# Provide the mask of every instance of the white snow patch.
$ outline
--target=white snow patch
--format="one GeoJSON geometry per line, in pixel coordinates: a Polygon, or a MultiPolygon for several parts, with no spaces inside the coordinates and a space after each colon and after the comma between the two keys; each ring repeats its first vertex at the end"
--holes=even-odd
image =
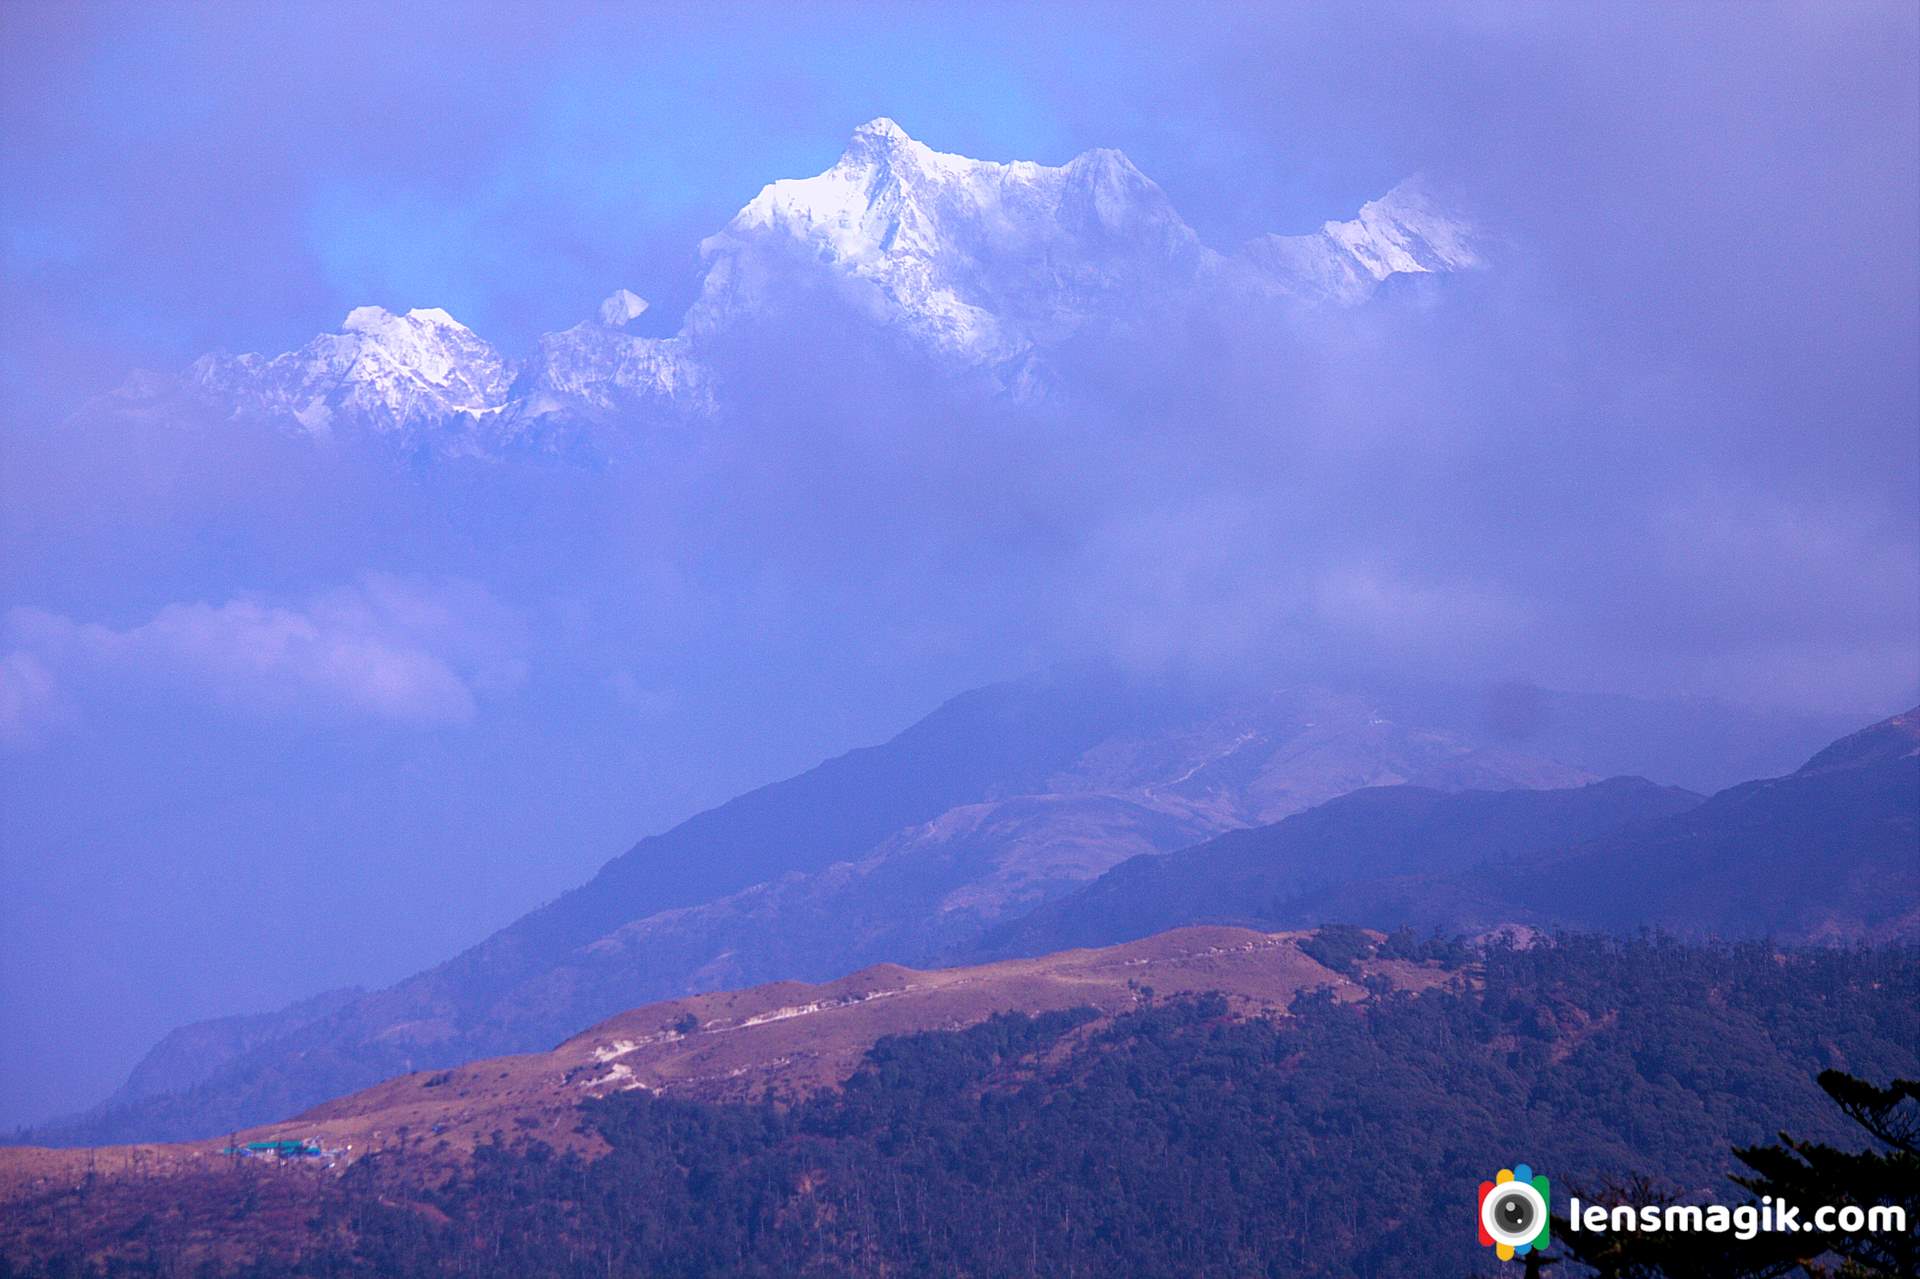
{"type": "Polygon", "coordinates": [[[637,318],[649,308],[649,303],[642,297],[622,287],[609,296],[601,303],[598,313],[601,323],[611,327],[619,328],[637,318]]]}

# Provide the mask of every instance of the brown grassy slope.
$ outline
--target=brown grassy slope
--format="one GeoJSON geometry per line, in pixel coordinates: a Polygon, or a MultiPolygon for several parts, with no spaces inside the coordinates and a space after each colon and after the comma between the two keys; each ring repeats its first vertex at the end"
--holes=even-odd
{"type": "MultiPolygon", "coordinates": [[[[326,1160],[290,1161],[285,1174],[294,1184],[317,1179],[373,1150],[398,1151],[427,1180],[447,1173],[496,1132],[509,1141],[532,1137],[560,1147],[591,1148],[573,1112],[581,1101],[633,1088],[707,1101],[796,1096],[844,1082],[876,1040],[890,1034],[966,1027],[1000,1011],[1042,1012],[1089,1005],[1109,1019],[1147,998],[1217,990],[1241,1016],[1280,1016],[1297,993],[1325,985],[1344,1001],[1366,997],[1359,984],[1316,963],[1296,947],[1303,934],[1270,934],[1226,926],[1180,929],[1117,946],[929,972],[882,964],[822,985],[785,982],[646,1005],[615,1016],[543,1053],[487,1059],[449,1070],[405,1075],[313,1108],[299,1116],[238,1133],[239,1141],[300,1138],[339,1153],[326,1160]]],[[[0,1204],[14,1204],[94,1178],[97,1186],[118,1181],[150,1185],[209,1176],[232,1166],[219,1141],[67,1150],[0,1148],[0,1204]]],[[[1418,989],[1445,980],[1439,971],[1394,962],[1370,962],[1367,971],[1418,989]]]]}

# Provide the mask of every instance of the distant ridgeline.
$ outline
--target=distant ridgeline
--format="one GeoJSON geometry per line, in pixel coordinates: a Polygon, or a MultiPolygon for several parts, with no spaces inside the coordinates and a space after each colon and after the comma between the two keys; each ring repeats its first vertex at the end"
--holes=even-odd
{"type": "Polygon", "coordinates": [[[1471,935],[1509,925],[1630,932],[1646,925],[1684,936],[1868,943],[1920,939],[1920,714],[1899,715],[1832,743],[1795,771],[1702,794],[1615,773],[1634,768],[1694,782],[1707,762],[1786,770],[1740,756],[1741,743],[1784,742],[1779,728],[1718,714],[1542,693],[1541,716],[1555,725],[1517,750],[1475,731],[1473,706],[1443,696],[1264,687],[1205,696],[1086,669],[993,686],[960,696],[896,737],[742,796],[639,843],[586,883],[455,958],[377,992],[336,992],[269,1014],[204,1023],[168,1035],[109,1103],[16,1139],[57,1147],[203,1138],[277,1120],[399,1074],[549,1048],[589,1026],[646,1002],[779,980],[829,981],[881,962],[928,968],[1122,942],[1192,923],[1231,923],[1274,932],[1341,922],[1471,935]]]}
{"type": "MultiPolygon", "coordinates": [[[[1550,1174],[1556,1196],[1594,1194],[1641,1176],[1658,1192],[1739,1202],[1731,1146],[1772,1140],[1778,1131],[1853,1146],[1860,1138],[1814,1082],[1825,1067],[1880,1081],[1920,1074],[1920,954],[1913,947],[1779,952],[1772,948],[1581,937],[1481,954],[1401,933],[1384,949],[1452,966],[1467,982],[1348,1005],[1306,994],[1287,1019],[1235,1019],[1215,996],[1160,1001],[1099,1028],[1072,1012],[1000,1016],[970,1029],[882,1039],[845,1089],[793,1106],[694,1103],[620,1093],[581,1112],[609,1150],[592,1160],[501,1134],[460,1177],[436,1186],[399,1158],[376,1154],[326,1183],[317,1209],[281,1202],[287,1172],[244,1164],[183,1190],[130,1180],[51,1192],[16,1218],[51,1223],[30,1241],[14,1235],[9,1276],[86,1274],[78,1259],[109,1248],[122,1258],[112,1274],[335,1275],[425,1276],[1170,1274],[1434,1277],[1489,1273],[1472,1225],[1475,1184],[1518,1160],[1550,1174]],[[187,1245],[209,1222],[229,1244],[218,1256],[187,1245]]],[[[1357,929],[1327,929],[1311,944],[1324,964],[1350,966],[1377,946],[1357,929]]]]}

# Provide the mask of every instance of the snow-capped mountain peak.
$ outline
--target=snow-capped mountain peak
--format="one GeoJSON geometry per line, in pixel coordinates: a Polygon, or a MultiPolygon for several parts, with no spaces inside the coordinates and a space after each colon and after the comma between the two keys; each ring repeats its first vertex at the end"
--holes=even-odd
{"type": "Polygon", "coordinates": [[[1420,179],[1406,180],[1378,199],[1365,203],[1353,220],[1326,222],[1319,232],[1305,235],[1260,237],[1246,246],[1245,255],[1263,273],[1264,281],[1273,290],[1311,301],[1350,305],[1365,301],[1390,276],[1447,273],[1475,269],[1485,264],[1473,246],[1474,232],[1467,223],[1441,208],[1420,179]]]}
{"type": "Polygon", "coordinates": [[[623,327],[647,311],[650,305],[645,299],[625,288],[620,288],[610,295],[601,303],[598,313],[601,324],[616,328],[623,327]]]}
{"type": "Polygon", "coordinates": [[[494,348],[441,308],[418,308],[398,316],[379,306],[360,306],[349,312],[338,332],[322,334],[296,350],[268,358],[253,354],[204,356],[188,369],[188,383],[229,400],[233,415],[290,418],[309,433],[326,433],[343,417],[376,431],[497,411],[504,404],[513,369],[494,348]]]}
{"type": "MultiPolygon", "coordinates": [[[[847,155],[884,155],[900,149],[912,149],[932,154],[931,149],[911,138],[901,126],[891,118],[882,116],[868,121],[856,127],[850,136],[846,151],[847,155]]],[[[943,157],[949,159],[961,159],[961,157],[943,157]]]]}
{"type": "Polygon", "coordinates": [[[971,183],[976,193],[1010,167],[940,153],[912,139],[893,121],[883,117],[858,127],[836,164],[815,177],[779,180],[766,186],[738,213],[724,232],[702,245],[709,257],[727,250],[730,238],[765,230],[777,230],[831,252],[840,262],[859,263],[878,257],[927,255],[937,250],[937,203],[944,188],[971,183]]]}
{"type": "Polygon", "coordinates": [[[1040,344],[1067,336],[1135,290],[1190,282],[1204,252],[1158,188],[1117,151],[1091,151],[1062,166],[984,161],[938,152],[912,138],[892,120],[880,118],[859,127],[835,165],[817,176],[773,182],[750,201],[723,232],[702,243],[709,272],[689,322],[690,331],[717,329],[768,308],[797,277],[858,286],[853,295],[874,320],[898,329],[927,350],[974,365],[1004,364],[1040,344]]]}
{"type": "Polygon", "coordinates": [[[397,316],[378,306],[362,306],[351,310],[342,325],[342,332],[360,339],[351,345],[355,361],[343,371],[348,378],[362,382],[401,380],[446,389],[454,407],[480,411],[497,407],[503,363],[492,348],[442,308],[416,308],[397,316]]]}
{"type": "Polygon", "coordinates": [[[715,340],[747,325],[817,323],[822,308],[849,309],[911,352],[1019,395],[1044,393],[1052,375],[1048,350],[1071,340],[1154,340],[1153,318],[1186,306],[1239,307],[1245,291],[1305,307],[1359,305],[1393,276],[1450,274],[1482,265],[1473,230],[1413,180],[1308,234],[1262,236],[1229,257],[1205,247],[1157,185],[1117,149],[1091,149],[1060,165],[979,160],[932,149],[885,116],[858,126],[833,164],[817,175],[772,181],[702,246],[701,288],[676,337],[648,337],[630,331],[649,303],[624,287],[607,296],[590,319],[542,337],[520,368],[442,308],[355,307],[339,328],[281,355],[202,356],[173,384],[130,382],[113,403],[148,407],[181,390],[235,418],[263,418],[320,436],[348,423],[416,448],[467,454],[522,443],[556,448],[555,421],[706,412],[719,407],[725,379],[711,370],[741,346],[715,340]]]}
{"type": "Polygon", "coordinates": [[[1471,232],[1465,224],[1439,209],[1420,180],[1410,178],[1379,199],[1364,203],[1357,218],[1344,222],[1328,221],[1322,232],[1346,249],[1378,281],[1391,274],[1447,272],[1473,268],[1483,264],[1471,246],[1471,232]]]}
{"type": "Polygon", "coordinates": [[[353,308],[342,323],[342,331],[375,334],[388,334],[422,330],[457,329],[464,332],[471,332],[440,307],[415,308],[398,317],[377,304],[353,308]]]}
{"type": "Polygon", "coordinates": [[[598,416],[640,407],[706,409],[709,405],[705,371],[694,358],[687,340],[681,337],[657,338],[634,335],[625,328],[650,308],[647,300],[622,287],[602,301],[593,319],[541,337],[512,391],[511,415],[524,421],[575,412],[598,416]]]}

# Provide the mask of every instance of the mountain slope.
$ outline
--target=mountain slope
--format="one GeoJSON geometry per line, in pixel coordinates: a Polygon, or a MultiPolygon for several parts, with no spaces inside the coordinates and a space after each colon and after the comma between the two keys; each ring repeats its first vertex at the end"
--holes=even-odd
{"type": "Polygon", "coordinates": [[[366,993],[359,988],[342,988],[317,995],[276,1012],[225,1017],[190,1024],[171,1031],[142,1058],[116,1097],[125,1103],[188,1090],[204,1082],[222,1064],[268,1042],[279,1039],[339,1010],[366,993]]]}
{"type": "MultiPolygon", "coordinates": [[[[1190,922],[1293,917],[1332,886],[1345,889],[1385,877],[1441,871],[1585,841],[1601,833],[1685,812],[1702,801],[1692,793],[1631,778],[1618,778],[1573,790],[1445,793],[1402,785],[1358,791],[1276,824],[1229,833],[1198,847],[1164,856],[1131,858],[1080,890],[990,935],[981,950],[990,954],[1037,953],[1061,947],[1107,944],[1190,922]]],[[[1365,893],[1351,889],[1338,898],[1358,911],[1365,893]]],[[[1366,914],[1332,917],[1371,923],[1366,914]]]]}
{"type": "Polygon", "coordinates": [[[1883,721],[1824,750],[1793,774],[1729,788],[1689,812],[1645,828],[1625,830],[1521,869],[1508,867],[1489,881],[1488,890],[1555,920],[1605,929],[1652,925],[1677,932],[1838,942],[1920,937],[1920,714],[1920,709],[1883,721]]]}
{"type": "Polygon", "coordinates": [[[1706,800],[1622,778],[1575,792],[1441,795],[1405,788],[1357,793],[1277,825],[1233,834],[1167,857],[1135,859],[992,936],[985,953],[1016,953],[1112,941],[1179,924],[1215,920],[1301,928],[1330,920],[1472,932],[1512,922],[1625,931],[1650,926],[1686,935],[1767,936],[1800,941],[1876,941],[1920,935],[1920,717],[1909,711],[1834,743],[1791,775],[1729,787],[1706,800]]]}
{"type": "MultiPolygon", "coordinates": [[[[787,981],[630,1008],[566,1039],[548,1051],[399,1076],[243,1133],[244,1140],[313,1140],[352,1159],[377,1146],[434,1164],[464,1159],[496,1129],[547,1130],[565,1142],[580,1103],[628,1091],[711,1100],[747,1100],[773,1094],[789,1098],[840,1084],[884,1035],[977,1024],[995,1013],[1090,1009],[1107,1018],[1138,1007],[1149,997],[1216,991],[1245,1016],[1282,1012],[1300,991],[1327,987],[1343,1001],[1366,996],[1359,980],[1329,970],[1300,950],[1298,937],[1227,928],[1195,928],[1120,946],[963,968],[923,971],[884,964],[816,985],[787,981]]],[[[18,1148],[0,1154],[0,1198],[31,1178],[85,1156],[18,1148]]],[[[147,1171],[179,1171],[215,1162],[230,1138],[223,1134],[155,1152],[147,1171]]],[[[1429,965],[1380,959],[1365,968],[1399,988],[1420,990],[1447,979],[1429,965]]]]}
{"type": "Polygon", "coordinates": [[[42,1131],[42,1140],[83,1141],[115,1136],[179,1137],[238,1127],[405,1070],[545,1047],[582,1025],[639,1001],[779,978],[823,979],[873,961],[930,962],[1138,851],[1168,851],[1226,829],[1276,818],[1361,786],[1416,781],[1437,787],[1565,785],[1585,778],[1579,769],[1479,744],[1463,732],[1395,723],[1357,695],[1305,688],[1220,697],[1085,669],[964,694],[884,746],[861,750],[735,800],[635,846],[581,886],[450,961],[221,1061],[208,1060],[193,1090],[160,1097],[119,1096],[93,1117],[42,1131]]]}
{"type": "MultiPolygon", "coordinates": [[[[638,1002],[780,979],[822,980],[878,961],[929,965],[969,951],[981,938],[1139,854],[1168,853],[1229,830],[1273,822],[1357,789],[1409,784],[1435,791],[1576,787],[1592,775],[1576,766],[1486,742],[1469,699],[1377,697],[1318,688],[1209,690],[1083,668],[964,694],[884,746],[858,751],[704,813],[614,859],[592,880],[445,963],[263,1040],[204,1034],[190,1087],[147,1096],[124,1092],[90,1115],[41,1129],[36,1140],[63,1142],[190,1137],[247,1125],[397,1073],[550,1046],[578,1028],[638,1002]],[[1443,720],[1406,720],[1400,708],[1417,703],[1443,720]]],[[[1603,760],[1619,759],[1646,726],[1646,713],[1623,719],[1609,744],[1610,703],[1547,694],[1527,744],[1543,752],[1571,741],[1603,760]]],[[[1714,750],[1752,749],[1743,739],[1714,750]]]]}
{"type": "Polygon", "coordinates": [[[226,1155],[225,1142],[95,1151],[0,1150],[0,1274],[560,1275],[1261,1274],[1335,1277],[1479,1273],[1492,1263],[1463,1222],[1475,1180],[1512,1159],[1515,1142],[1575,1189],[1622,1184],[1656,1166],[1661,1189],[1711,1191],[1736,1169],[1730,1150],[1788,1129],[1805,1140],[1853,1144],[1859,1137],[1813,1080],[1836,1059],[1868,1080],[1911,1077],[1920,1060],[1920,972],[1912,948],[1780,950],[1576,936],[1527,947],[1430,947],[1349,932],[1333,969],[1319,962],[1332,937],[1189,929],[1117,947],[953,971],[872,970],[824,987],[777,986],[632,1010],[546,1053],[397,1079],[242,1137],[315,1143],[319,1158],[226,1155]]]}

